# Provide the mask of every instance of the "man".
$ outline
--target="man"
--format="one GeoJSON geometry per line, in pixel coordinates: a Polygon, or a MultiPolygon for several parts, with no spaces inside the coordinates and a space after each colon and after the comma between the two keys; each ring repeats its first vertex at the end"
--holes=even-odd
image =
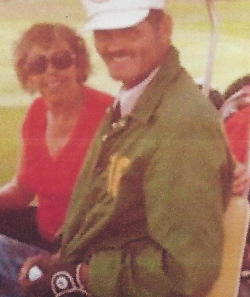
{"type": "Polygon", "coordinates": [[[20,282],[29,296],[84,296],[87,290],[91,296],[134,297],[155,296],[159,297],[206,296],[219,275],[222,254],[223,238],[222,217],[231,193],[231,180],[233,164],[223,137],[217,115],[208,100],[202,96],[192,79],[180,65],[178,52],[171,44],[172,23],[169,14],[164,12],[164,0],[82,0],[88,12],[88,21],[86,28],[94,31],[95,43],[97,50],[107,65],[110,74],[114,79],[122,81],[123,85],[114,106],[109,111],[95,138],[84,166],[78,180],[71,206],[62,234],[61,250],[55,258],[41,256],[30,259],[23,265],[20,275],[20,282]],[[30,268],[34,265],[38,265],[42,271],[34,275],[29,275],[30,268]],[[114,119],[119,106],[121,110],[121,119],[114,119]],[[39,278],[32,282],[29,278],[39,278]]]}

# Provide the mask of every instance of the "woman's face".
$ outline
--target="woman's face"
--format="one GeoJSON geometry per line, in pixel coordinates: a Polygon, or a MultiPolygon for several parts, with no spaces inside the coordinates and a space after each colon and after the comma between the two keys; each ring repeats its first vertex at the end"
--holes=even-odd
{"type": "Polygon", "coordinates": [[[77,81],[78,73],[76,65],[75,57],[67,42],[58,38],[54,42],[50,48],[46,49],[35,45],[31,50],[27,58],[26,65],[29,75],[29,80],[35,90],[39,91],[46,100],[53,102],[59,100],[64,100],[71,97],[70,95],[76,93],[77,88],[79,88],[79,84],[77,81]]]}

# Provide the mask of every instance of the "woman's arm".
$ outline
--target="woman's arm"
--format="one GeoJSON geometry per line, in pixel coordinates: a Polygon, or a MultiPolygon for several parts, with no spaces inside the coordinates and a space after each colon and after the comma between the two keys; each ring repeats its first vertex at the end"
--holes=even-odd
{"type": "Polygon", "coordinates": [[[15,209],[21,208],[26,206],[33,200],[34,196],[34,194],[29,192],[27,189],[18,182],[17,178],[13,178],[12,180],[1,188],[0,189],[0,210],[15,209]]]}

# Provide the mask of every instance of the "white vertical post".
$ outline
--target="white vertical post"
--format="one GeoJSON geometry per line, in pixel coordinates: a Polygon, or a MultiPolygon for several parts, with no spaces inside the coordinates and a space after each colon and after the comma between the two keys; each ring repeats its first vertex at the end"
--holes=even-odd
{"type": "Polygon", "coordinates": [[[210,41],[209,46],[207,64],[205,75],[205,77],[203,87],[203,91],[208,97],[209,91],[211,87],[212,76],[214,67],[215,57],[216,48],[218,40],[219,30],[219,25],[218,16],[216,12],[214,4],[215,0],[205,0],[209,16],[211,27],[210,41]]]}

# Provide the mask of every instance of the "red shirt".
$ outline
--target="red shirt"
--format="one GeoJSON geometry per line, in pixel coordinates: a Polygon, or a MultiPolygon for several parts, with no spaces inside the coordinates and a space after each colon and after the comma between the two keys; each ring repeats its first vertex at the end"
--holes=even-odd
{"type": "Polygon", "coordinates": [[[228,138],[229,144],[231,151],[238,161],[242,163],[245,163],[247,155],[247,151],[249,146],[248,141],[249,136],[250,114],[250,107],[245,107],[247,108],[242,109],[235,113],[230,117],[226,120],[225,125],[226,133],[228,138]]]}
{"type": "Polygon", "coordinates": [[[23,151],[24,161],[19,176],[20,183],[25,186],[28,190],[37,195],[39,203],[37,215],[37,221],[39,230],[42,236],[51,242],[55,235],[63,224],[76,178],[78,174],[93,136],[103,117],[106,109],[112,101],[110,96],[87,87],[83,87],[83,91],[84,103],[80,117],[73,133],[69,141],[59,154],[55,158],[50,156],[46,144],[45,139],[47,112],[45,100],[41,97],[35,100],[29,109],[23,124],[22,132],[23,144],[23,151]]]}

